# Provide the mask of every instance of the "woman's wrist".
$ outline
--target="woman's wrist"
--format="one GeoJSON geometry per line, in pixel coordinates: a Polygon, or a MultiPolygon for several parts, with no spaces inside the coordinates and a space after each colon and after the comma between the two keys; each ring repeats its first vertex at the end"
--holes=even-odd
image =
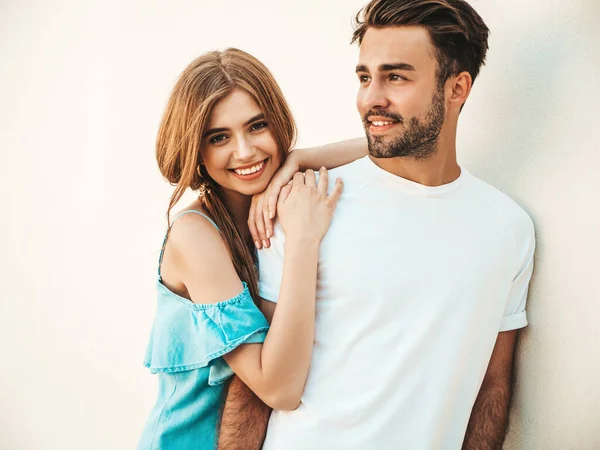
{"type": "Polygon", "coordinates": [[[295,167],[295,171],[301,171],[306,170],[305,164],[303,161],[303,153],[307,150],[301,149],[295,149],[289,152],[287,160],[286,159],[286,164],[291,164],[295,167]]]}
{"type": "Polygon", "coordinates": [[[286,235],[285,246],[285,252],[293,252],[297,251],[301,253],[305,252],[309,252],[313,250],[318,250],[320,246],[321,238],[314,235],[296,235],[298,236],[290,235],[286,235]]]}

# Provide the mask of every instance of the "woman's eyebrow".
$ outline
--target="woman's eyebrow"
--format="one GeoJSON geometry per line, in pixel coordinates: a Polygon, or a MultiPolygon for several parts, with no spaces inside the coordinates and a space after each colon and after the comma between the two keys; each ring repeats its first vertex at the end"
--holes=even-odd
{"type": "MultiPolygon", "coordinates": [[[[227,131],[230,129],[226,128],[211,128],[204,133],[203,136],[205,138],[213,134],[227,131]]],[[[264,119],[264,113],[259,113],[244,123],[244,127],[258,120],[264,119]]]]}
{"type": "Polygon", "coordinates": [[[261,112],[253,117],[247,121],[244,125],[248,125],[258,120],[264,119],[264,113],[261,112]]]}
{"type": "Polygon", "coordinates": [[[205,138],[213,134],[228,131],[228,128],[214,128],[207,130],[203,135],[204,139],[205,138]]]}

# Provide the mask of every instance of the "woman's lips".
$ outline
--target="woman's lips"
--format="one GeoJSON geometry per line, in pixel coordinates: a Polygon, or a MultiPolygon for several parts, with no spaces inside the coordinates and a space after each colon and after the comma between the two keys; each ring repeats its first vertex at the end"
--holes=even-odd
{"type": "MultiPolygon", "coordinates": [[[[246,174],[241,174],[236,172],[236,169],[230,169],[230,172],[238,178],[245,181],[252,181],[260,177],[264,172],[267,165],[268,158],[260,163],[260,169],[252,173],[246,174]]],[[[256,167],[257,165],[248,168],[256,167]]]]}

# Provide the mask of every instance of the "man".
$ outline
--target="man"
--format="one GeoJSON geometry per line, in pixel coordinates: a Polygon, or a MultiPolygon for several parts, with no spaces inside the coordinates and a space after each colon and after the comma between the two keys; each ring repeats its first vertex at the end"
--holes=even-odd
{"type": "MultiPolygon", "coordinates": [[[[507,427],[514,350],[518,329],[527,325],[525,306],[528,287],[533,268],[534,232],[530,217],[508,197],[471,175],[457,163],[455,145],[458,116],[485,59],[489,30],[479,16],[464,0],[374,0],[364,8],[353,38],[361,47],[356,71],[360,82],[357,105],[364,122],[370,155],[331,172],[331,177],[342,177],[345,187],[330,229],[322,243],[319,260],[315,341],[312,363],[301,405],[293,412],[272,412],[263,448],[270,450],[345,449],[470,449],[474,450],[501,449],[507,427]]],[[[237,438],[238,448],[250,448],[263,437],[266,414],[239,381],[232,385],[222,427],[223,448],[237,438]]],[[[277,302],[286,241],[280,228],[272,239],[271,247],[259,252],[261,295],[269,302],[277,302]]],[[[266,315],[272,314],[276,303],[270,303],[266,315]]]]}

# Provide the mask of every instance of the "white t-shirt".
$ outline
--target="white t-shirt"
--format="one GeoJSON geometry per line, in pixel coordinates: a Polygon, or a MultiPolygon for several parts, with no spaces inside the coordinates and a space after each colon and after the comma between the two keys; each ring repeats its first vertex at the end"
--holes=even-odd
{"type": "MultiPolygon", "coordinates": [[[[528,285],[533,270],[534,230],[530,217],[507,196],[462,169],[460,177],[445,186],[429,187],[389,174],[366,157],[330,172],[330,180],[341,177],[345,187],[328,233],[323,240],[319,255],[315,339],[311,367],[300,407],[292,412],[274,411],[270,419],[264,450],[381,450],[460,449],[471,412],[499,332],[527,326],[525,308],[528,285]]],[[[283,268],[284,233],[277,224],[271,247],[259,252],[260,288],[262,298],[277,302],[283,268]]]]}

